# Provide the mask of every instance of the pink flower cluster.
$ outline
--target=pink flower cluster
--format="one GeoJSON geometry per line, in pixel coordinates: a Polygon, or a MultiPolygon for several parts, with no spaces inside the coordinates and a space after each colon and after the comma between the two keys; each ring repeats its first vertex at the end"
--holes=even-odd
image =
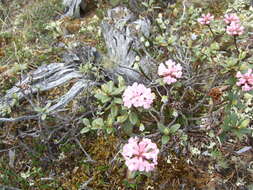
{"type": "Polygon", "coordinates": [[[177,79],[182,77],[182,66],[179,64],[177,64],[171,60],[167,60],[165,63],[161,63],[158,68],[158,75],[165,77],[163,78],[165,83],[170,84],[174,83],[178,80],[177,79]]]}
{"type": "Polygon", "coordinates": [[[135,137],[136,138],[131,138],[129,139],[127,144],[124,145],[122,154],[125,160],[125,162],[127,166],[130,171],[143,171],[148,172],[154,170],[154,169],[157,164],[157,158],[159,151],[156,144],[151,141],[150,139],[144,138],[141,141],[139,138],[135,137]]]}
{"type": "Polygon", "coordinates": [[[226,23],[227,24],[231,24],[232,22],[236,23],[240,23],[240,21],[239,17],[235,14],[225,14],[224,16],[224,20],[226,23]]]}
{"type": "Polygon", "coordinates": [[[228,25],[226,29],[226,32],[230,35],[234,36],[241,35],[244,33],[244,28],[245,27],[241,26],[239,17],[235,14],[227,14],[224,16],[224,20],[228,25]]]}
{"type": "MultiPolygon", "coordinates": [[[[227,25],[228,25],[226,29],[227,34],[234,36],[242,35],[244,32],[244,28],[245,27],[241,26],[239,17],[236,14],[232,13],[230,14],[225,14],[224,16],[224,20],[227,25]]],[[[198,22],[203,25],[208,25],[210,24],[213,19],[214,21],[214,16],[209,13],[205,14],[202,14],[202,17],[198,18],[198,22]]]]}
{"type": "Polygon", "coordinates": [[[227,27],[226,32],[230,35],[235,36],[242,35],[244,32],[244,27],[240,25],[240,23],[233,22],[228,26],[227,27]]]}
{"type": "Polygon", "coordinates": [[[205,14],[207,15],[204,14],[203,13],[201,18],[198,18],[198,22],[203,25],[209,25],[210,23],[214,18],[214,16],[209,13],[205,14]]]}
{"type": "Polygon", "coordinates": [[[245,91],[249,91],[253,89],[253,76],[252,69],[250,69],[244,74],[240,73],[242,72],[237,72],[236,77],[237,77],[239,81],[235,84],[238,86],[242,86],[242,90],[245,91]]]}
{"type": "Polygon", "coordinates": [[[151,93],[151,89],[150,88],[146,88],[143,84],[139,84],[135,82],[132,86],[128,86],[125,90],[123,94],[123,98],[124,106],[131,108],[131,106],[138,107],[143,107],[146,109],[150,108],[154,98],[155,98],[154,94],[151,93]]]}

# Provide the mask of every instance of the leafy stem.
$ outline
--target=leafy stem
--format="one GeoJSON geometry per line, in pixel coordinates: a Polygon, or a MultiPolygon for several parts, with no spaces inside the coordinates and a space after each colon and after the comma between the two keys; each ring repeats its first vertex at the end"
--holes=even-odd
{"type": "Polygon", "coordinates": [[[210,25],[209,24],[207,25],[209,29],[213,36],[215,36],[215,35],[210,25]]]}
{"type": "Polygon", "coordinates": [[[234,45],[235,43],[236,50],[239,56],[239,54],[240,53],[237,45],[237,39],[236,38],[237,36],[235,34],[234,39],[234,45]]]}

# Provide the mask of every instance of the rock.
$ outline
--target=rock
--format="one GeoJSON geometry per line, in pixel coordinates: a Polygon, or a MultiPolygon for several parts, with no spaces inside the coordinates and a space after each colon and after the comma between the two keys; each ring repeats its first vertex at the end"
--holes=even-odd
{"type": "Polygon", "coordinates": [[[152,71],[154,71],[155,65],[151,60],[151,58],[147,55],[142,56],[140,61],[140,65],[141,69],[137,70],[133,68],[137,54],[135,50],[141,49],[142,45],[140,42],[140,37],[144,35],[144,36],[148,37],[150,34],[151,24],[149,20],[144,18],[138,19],[130,10],[125,7],[117,7],[108,11],[107,15],[101,24],[102,32],[108,52],[107,55],[109,60],[113,63],[111,68],[108,68],[108,72],[115,76],[118,75],[122,75],[123,77],[131,82],[136,81],[142,81],[143,84],[148,81],[144,74],[152,79],[152,71]],[[143,75],[141,71],[145,71],[143,75]]]}
{"type": "Polygon", "coordinates": [[[81,10],[84,11],[87,6],[87,0],[63,0],[63,5],[66,6],[67,10],[68,11],[64,14],[64,18],[66,16],[77,18],[80,18],[81,14],[80,15],[81,10]]]}

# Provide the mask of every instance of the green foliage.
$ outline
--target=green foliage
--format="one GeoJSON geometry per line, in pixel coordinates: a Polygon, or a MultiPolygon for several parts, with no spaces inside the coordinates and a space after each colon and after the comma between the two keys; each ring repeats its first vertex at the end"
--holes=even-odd
{"type": "Polygon", "coordinates": [[[47,116],[49,113],[49,109],[51,105],[51,103],[49,103],[44,107],[35,107],[34,109],[40,116],[41,114],[41,119],[44,120],[45,120],[47,116]]]}
{"type": "Polygon", "coordinates": [[[248,128],[248,126],[250,122],[250,115],[241,114],[247,107],[248,106],[243,103],[243,98],[239,97],[242,96],[236,91],[232,92],[231,91],[228,95],[229,104],[227,104],[226,111],[226,116],[225,116],[222,124],[221,127],[223,129],[223,133],[221,135],[222,140],[231,132],[235,135],[240,139],[246,134],[252,133],[252,129],[248,128]]]}
{"type": "Polygon", "coordinates": [[[179,129],[181,125],[179,124],[173,124],[172,126],[168,127],[167,127],[160,123],[158,123],[158,127],[162,134],[163,134],[162,139],[162,144],[167,144],[169,142],[170,138],[171,135],[175,135],[179,129]]]}
{"type": "MultiPolygon", "coordinates": [[[[124,81],[122,77],[118,77],[118,84],[116,87],[113,81],[110,81],[104,84],[98,89],[94,92],[94,96],[100,101],[101,105],[104,109],[106,117],[104,118],[98,117],[100,118],[95,118],[90,124],[90,121],[86,118],[83,119],[83,122],[86,127],[81,130],[81,133],[86,133],[92,130],[104,129],[108,134],[112,133],[115,129],[114,128],[115,124],[119,123],[123,123],[128,117],[129,116],[124,113],[127,113],[121,105],[122,105],[122,101],[121,96],[120,96],[125,88],[125,86],[124,81]]],[[[132,113],[131,116],[131,121],[133,122],[137,122],[137,116],[132,113]]]]}

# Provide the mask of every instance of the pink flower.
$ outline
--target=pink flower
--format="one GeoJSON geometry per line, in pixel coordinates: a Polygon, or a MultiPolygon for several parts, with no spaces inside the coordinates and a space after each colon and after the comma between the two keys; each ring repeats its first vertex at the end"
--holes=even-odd
{"type": "Polygon", "coordinates": [[[163,76],[164,78],[164,82],[168,84],[175,83],[179,77],[180,79],[182,75],[182,68],[180,64],[177,64],[171,60],[167,60],[165,63],[161,63],[158,68],[158,75],[163,76]]]}
{"type": "Polygon", "coordinates": [[[231,24],[232,22],[239,23],[240,23],[240,21],[239,17],[235,14],[225,14],[224,16],[224,20],[226,23],[227,24],[231,24]]]}
{"type": "Polygon", "coordinates": [[[154,98],[155,98],[154,94],[151,93],[151,89],[150,88],[146,88],[143,84],[134,83],[132,86],[128,86],[126,89],[123,94],[123,98],[124,106],[128,107],[129,109],[132,105],[135,107],[143,107],[146,109],[150,108],[154,98]]]}
{"type": "Polygon", "coordinates": [[[205,15],[205,13],[204,15],[203,13],[201,18],[197,18],[199,19],[197,20],[200,24],[205,25],[209,25],[210,23],[214,18],[214,16],[209,13],[205,15]]]}
{"type": "Polygon", "coordinates": [[[159,151],[156,144],[152,143],[150,139],[144,138],[142,140],[138,140],[140,139],[136,137],[134,139],[133,137],[128,140],[128,143],[123,146],[123,150],[122,154],[125,160],[125,162],[127,166],[130,171],[144,171],[148,172],[154,170],[154,169],[157,164],[157,158],[159,151]]]}
{"type": "Polygon", "coordinates": [[[230,35],[236,36],[238,35],[242,35],[244,32],[244,27],[239,24],[241,23],[237,23],[233,22],[228,26],[227,27],[226,32],[230,35]]]}
{"type": "Polygon", "coordinates": [[[237,72],[236,77],[240,80],[235,84],[238,86],[242,86],[242,90],[245,91],[249,91],[253,89],[253,78],[252,69],[250,69],[246,72],[248,73],[242,74],[240,73],[242,72],[237,72]]]}

